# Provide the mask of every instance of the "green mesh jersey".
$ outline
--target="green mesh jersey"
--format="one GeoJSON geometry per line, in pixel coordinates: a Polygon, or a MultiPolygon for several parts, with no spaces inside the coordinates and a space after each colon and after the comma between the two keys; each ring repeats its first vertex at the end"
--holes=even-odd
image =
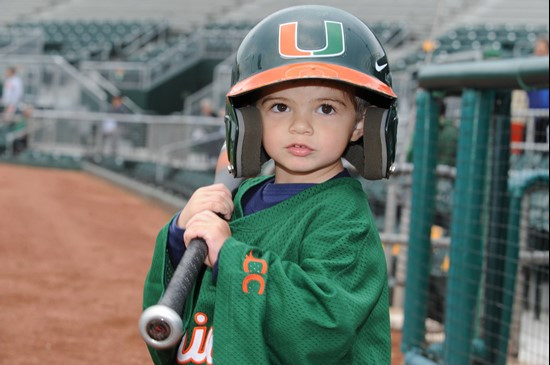
{"type": "MultiPolygon", "coordinates": [[[[389,364],[391,350],[386,262],[379,236],[365,195],[359,182],[352,178],[334,179],[314,186],[272,207],[244,217],[241,197],[251,186],[265,181],[264,177],[245,181],[235,197],[235,208],[230,225],[232,236],[225,243],[219,255],[217,283],[213,283],[211,269],[206,269],[194,289],[194,295],[189,297],[182,317],[188,333],[179,348],[163,351],[149,350],[156,364],[192,363],[241,364],[389,364]]],[[[168,224],[159,233],[151,268],[145,283],[144,308],[157,303],[171,275],[171,270],[166,250],[168,224]]]]}

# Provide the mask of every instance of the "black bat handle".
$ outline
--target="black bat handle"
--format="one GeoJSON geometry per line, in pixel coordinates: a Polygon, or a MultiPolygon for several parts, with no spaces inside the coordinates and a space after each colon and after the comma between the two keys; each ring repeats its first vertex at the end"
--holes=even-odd
{"type": "Polygon", "coordinates": [[[199,272],[202,267],[208,252],[208,248],[205,241],[199,238],[191,240],[188,246],[173,275],[164,295],[161,299],[158,304],[167,306],[181,313],[183,309],[186,299],[191,290],[199,272]]]}
{"type": "Polygon", "coordinates": [[[146,309],[142,314],[139,323],[140,332],[146,343],[155,348],[160,349],[165,349],[174,346],[181,338],[183,334],[183,326],[180,314],[183,310],[185,302],[194,284],[201,269],[208,252],[208,248],[205,241],[197,237],[190,242],[168,285],[164,294],[157,304],[146,309]]]}

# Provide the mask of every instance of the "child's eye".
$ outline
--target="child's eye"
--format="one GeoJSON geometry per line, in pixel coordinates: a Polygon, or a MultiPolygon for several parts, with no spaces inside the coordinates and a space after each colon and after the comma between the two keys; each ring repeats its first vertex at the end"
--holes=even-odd
{"type": "Polygon", "coordinates": [[[323,114],[329,115],[335,113],[335,110],[333,106],[329,104],[322,104],[318,109],[319,112],[323,114]]]}
{"type": "Polygon", "coordinates": [[[280,113],[287,111],[289,109],[287,105],[282,103],[276,103],[271,107],[271,111],[275,112],[280,113]]]}

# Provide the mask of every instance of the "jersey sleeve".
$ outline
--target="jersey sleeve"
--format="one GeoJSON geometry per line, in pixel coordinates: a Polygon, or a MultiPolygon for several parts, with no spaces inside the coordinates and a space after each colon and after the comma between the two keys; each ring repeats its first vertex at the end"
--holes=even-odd
{"type": "Polygon", "coordinates": [[[386,264],[377,231],[373,226],[353,217],[335,217],[324,221],[323,227],[312,227],[304,236],[296,262],[284,260],[277,254],[231,238],[227,241],[220,253],[215,318],[224,318],[215,324],[214,357],[217,361],[228,356],[232,363],[249,364],[284,364],[288,363],[305,364],[389,364],[391,351],[386,264]],[[235,336],[245,336],[245,341],[235,340],[235,336]],[[225,353],[217,356],[218,351],[225,353]]]}

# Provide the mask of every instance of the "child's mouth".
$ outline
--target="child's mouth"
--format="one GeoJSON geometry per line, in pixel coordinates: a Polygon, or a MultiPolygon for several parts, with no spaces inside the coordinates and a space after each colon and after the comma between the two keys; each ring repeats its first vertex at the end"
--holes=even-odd
{"type": "Polygon", "coordinates": [[[290,153],[295,156],[302,157],[304,157],[308,155],[312,152],[312,149],[306,145],[300,144],[292,144],[287,147],[287,148],[290,153]]]}

